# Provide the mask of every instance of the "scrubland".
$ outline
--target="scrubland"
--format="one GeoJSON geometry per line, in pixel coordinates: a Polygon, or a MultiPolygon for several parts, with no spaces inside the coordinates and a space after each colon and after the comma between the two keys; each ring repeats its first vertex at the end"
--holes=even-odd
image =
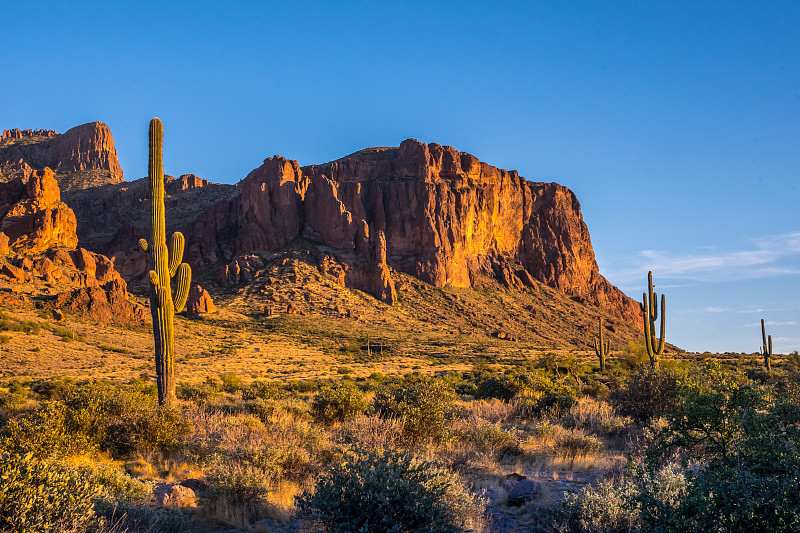
{"type": "Polygon", "coordinates": [[[797,356],[779,361],[766,373],[754,358],[662,360],[657,370],[642,360],[641,347],[632,344],[612,357],[605,373],[589,358],[551,352],[506,364],[474,360],[460,370],[433,367],[388,375],[374,367],[371,374],[347,372],[292,380],[225,372],[179,383],[176,406],[159,408],[151,379],[145,378],[17,377],[0,386],[0,529],[11,531],[514,531],[569,532],[624,531],[794,531],[800,528],[800,408],[797,356]],[[535,491],[520,503],[508,499],[521,475],[534,481],[535,491]]]}

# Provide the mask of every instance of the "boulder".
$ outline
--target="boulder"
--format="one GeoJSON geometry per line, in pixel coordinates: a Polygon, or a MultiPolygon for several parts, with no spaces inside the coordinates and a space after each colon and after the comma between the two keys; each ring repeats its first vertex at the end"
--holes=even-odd
{"type": "Polygon", "coordinates": [[[213,302],[209,293],[199,285],[195,284],[190,289],[186,305],[186,316],[198,316],[202,314],[217,312],[217,308],[213,302]]]}
{"type": "Polygon", "coordinates": [[[530,479],[523,479],[516,484],[508,494],[508,505],[513,506],[519,506],[536,499],[540,492],[540,487],[538,483],[530,479]]]}

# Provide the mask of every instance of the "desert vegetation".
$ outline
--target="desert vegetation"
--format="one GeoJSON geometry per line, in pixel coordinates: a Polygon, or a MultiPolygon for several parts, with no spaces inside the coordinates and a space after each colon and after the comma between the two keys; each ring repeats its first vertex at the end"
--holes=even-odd
{"type": "Polygon", "coordinates": [[[229,372],[199,383],[177,382],[175,404],[160,407],[156,387],[150,380],[115,381],[62,378],[10,381],[0,388],[1,453],[0,529],[15,531],[222,531],[245,529],[267,531],[502,531],[512,524],[524,531],[695,531],[796,530],[800,520],[797,485],[800,480],[799,438],[800,381],[797,368],[788,360],[767,371],[755,357],[745,364],[663,359],[653,369],[643,348],[638,366],[610,356],[603,372],[594,361],[579,365],[579,382],[567,370],[575,362],[552,354],[523,365],[474,364],[468,371],[397,376],[341,377],[325,381],[252,380],[229,372]]]}

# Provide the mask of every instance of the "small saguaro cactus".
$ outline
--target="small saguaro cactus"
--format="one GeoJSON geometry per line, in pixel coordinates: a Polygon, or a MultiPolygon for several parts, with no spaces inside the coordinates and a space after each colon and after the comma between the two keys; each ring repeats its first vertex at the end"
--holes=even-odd
{"type": "Polygon", "coordinates": [[[166,244],[163,161],[162,157],[163,125],[159,118],[155,118],[150,121],[149,140],[149,176],[151,195],[151,221],[152,225],[151,242],[141,238],[138,245],[143,252],[150,252],[153,269],[148,273],[151,286],[150,304],[153,326],[158,397],[160,405],[170,405],[175,399],[174,352],[174,314],[183,310],[188,296],[191,277],[191,267],[182,261],[184,246],[184,237],[179,231],[172,234],[169,251],[166,244]],[[174,277],[176,281],[174,295],[171,287],[171,281],[174,277]]]}
{"type": "Polygon", "coordinates": [[[594,338],[594,348],[600,362],[600,370],[601,372],[605,371],[606,363],[606,359],[610,350],[610,339],[604,341],[603,326],[603,318],[599,317],[599,336],[594,338]]]}
{"type": "Polygon", "coordinates": [[[764,319],[761,319],[762,338],[763,346],[762,344],[761,352],[764,358],[764,366],[767,372],[771,371],[772,342],[771,336],[766,335],[764,319]]]}
{"type": "Polygon", "coordinates": [[[643,302],[641,306],[643,316],[644,326],[645,344],[652,368],[658,367],[658,359],[663,353],[665,342],[665,296],[661,294],[661,310],[660,333],[657,343],[655,335],[655,322],[658,317],[657,295],[653,288],[652,271],[648,271],[648,292],[643,293],[643,302]]]}

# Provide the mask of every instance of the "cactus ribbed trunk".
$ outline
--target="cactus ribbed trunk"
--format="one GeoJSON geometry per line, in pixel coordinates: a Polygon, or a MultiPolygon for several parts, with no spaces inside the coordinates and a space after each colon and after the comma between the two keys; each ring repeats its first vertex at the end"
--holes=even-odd
{"type": "Polygon", "coordinates": [[[648,291],[643,294],[643,301],[641,308],[643,315],[644,326],[645,344],[647,352],[652,368],[657,368],[659,358],[663,353],[665,342],[665,296],[661,294],[661,310],[660,333],[657,343],[655,335],[655,322],[658,317],[657,295],[653,288],[652,271],[648,271],[648,291]]]}
{"type": "Polygon", "coordinates": [[[191,270],[188,264],[182,262],[184,238],[180,231],[172,234],[170,251],[166,243],[164,196],[164,181],[162,151],[163,137],[163,125],[157,117],[150,122],[149,176],[151,196],[151,219],[152,229],[150,243],[144,239],[139,240],[140,247],[144,252],[150,251],[152,266],[149,277],[151,285],[150,306],[153,325],[158,396],[160,405],[171,405],[175,399],[174,355],[175,351],[174,332],[174,314],[181,311],[185,305],[191,279],[191,270]],[[176,290],[173,296],[170,280],[176,276],[176,290]]]}

